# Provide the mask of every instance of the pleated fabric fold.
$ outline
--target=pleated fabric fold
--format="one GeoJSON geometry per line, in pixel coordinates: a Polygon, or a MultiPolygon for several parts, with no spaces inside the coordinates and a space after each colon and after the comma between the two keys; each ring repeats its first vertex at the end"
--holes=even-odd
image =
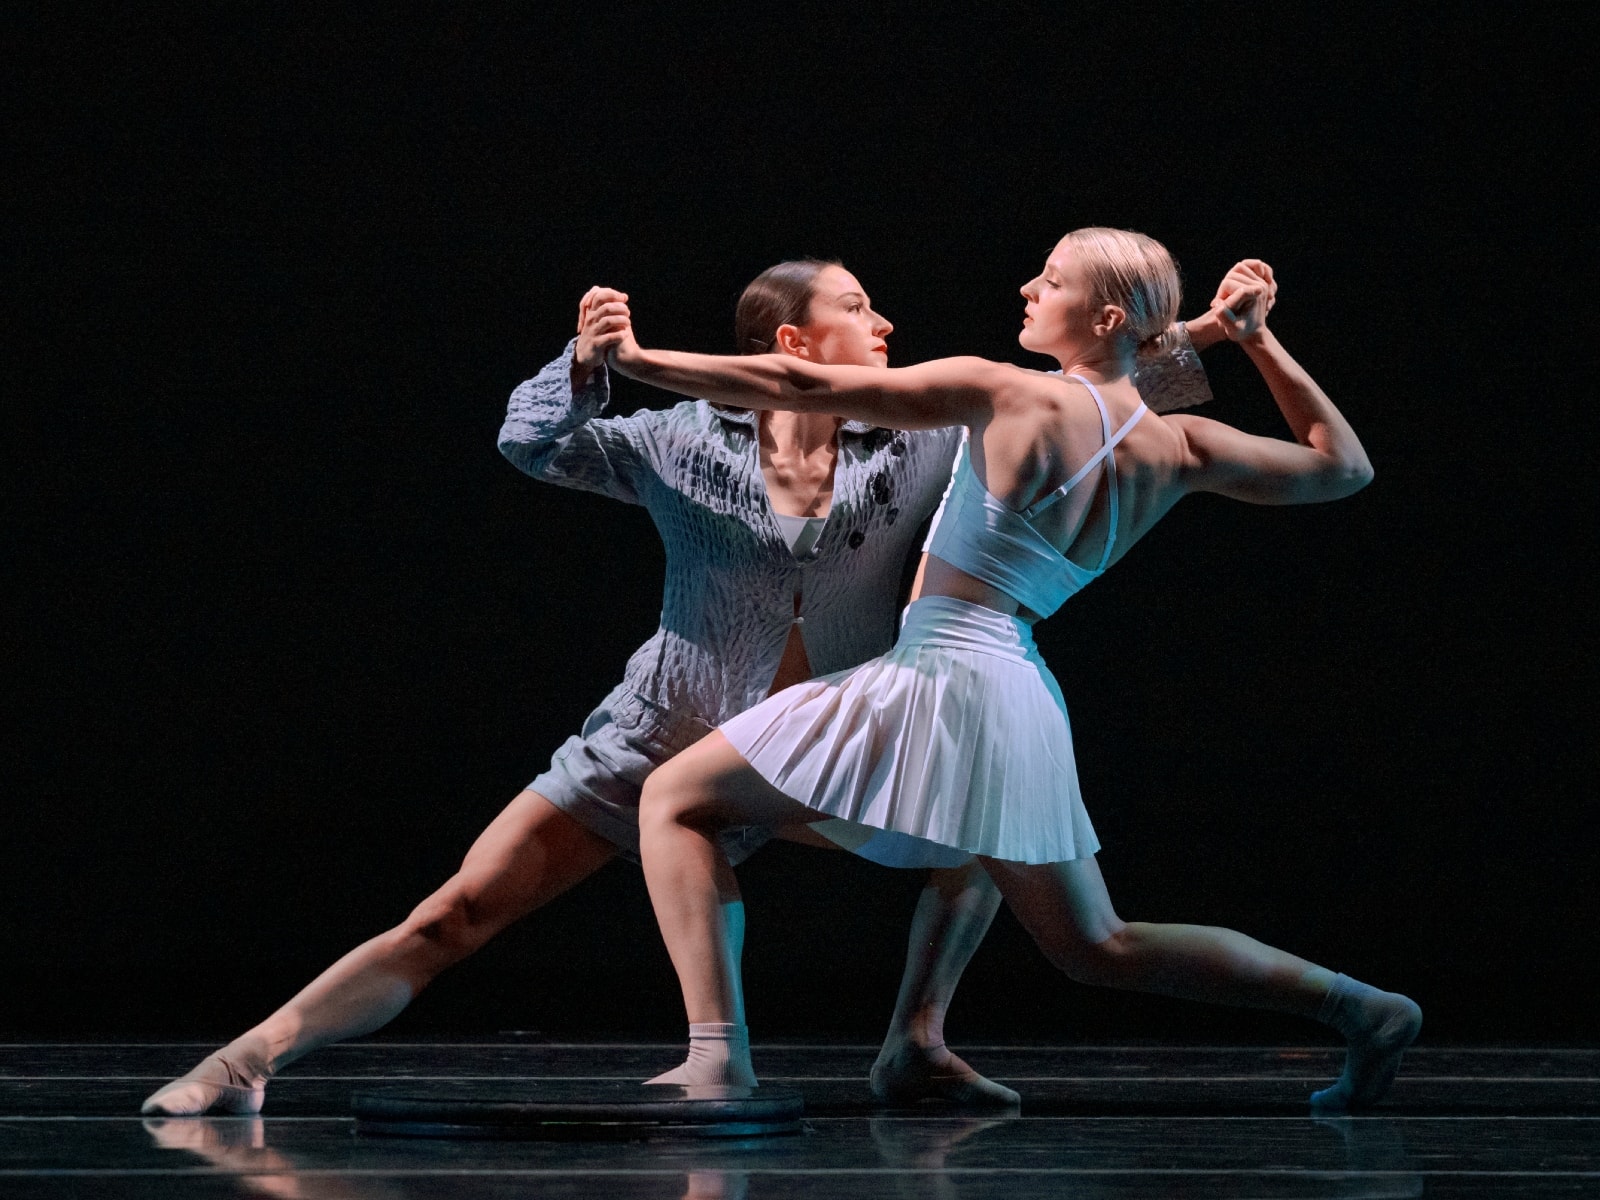
{"type": "Polygon", "coordinates": [[[1046,863],[1090,856],[1100,848],[1081,798],[1068,718],[1059,687],[1039,656],[1027,624],[990,609],[945,597],[925,597],[910,605],[894,650],[861,666],[791,687],[724,723],[722,732],[758,773],[785,794],[826,815],[973,853],[1024,863],[1046,863]]]}

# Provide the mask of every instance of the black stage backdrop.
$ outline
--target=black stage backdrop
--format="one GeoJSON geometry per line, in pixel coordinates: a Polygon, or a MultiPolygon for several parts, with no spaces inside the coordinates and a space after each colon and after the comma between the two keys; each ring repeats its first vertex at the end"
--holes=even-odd
{"type": "MultiPolygon", "coordinates": [[[[1596,222],[1578,187],[1595,168],[1585,5],[1374,11],[1311,24],[1233,7],[994,6],[934,21],[909,4],[699,16],[500,4],[260,5],[9,10],[7,429],[16,456],[3,836],[0,1037],[223,1036],[257,1020],[336,955],[405,916],[616,680],[657,617],[663,553],[643,511],[528,481],[495,453],[505,395],[562,347],[590,283],[626,288],[647,344],[724,351],[741,285],[772,260],[806,254],[841,257],[894,322],[897,363],[962,352],[1018,361],[1019,286],[1065,229],[1102,222],[1151,232],[1179,256],[1194,313],[1236,257],[1264,256],[1283,285],[1274,327],[1350,415],[1378,468],[1375,484],[1345,503],[1286,510],[1195,498],[1038,634],[1067,694],[1104,869],[1123,916],[1228,924],[1421,999],[1433,1040],[1584,1042],[1598,1037],[1588,642],[1596,222]]],[[[396,1033],[679,1034],[682,1011],[636,867],[615,864],[445,977],[392,1027],[396,1033]]],[[[741,869],[751,911],[747,969],[754,1036],[875,1036],[888,1016],[917,879],[836,855],[778,846],[741,869]]],[[[951,1019],[952,1039],[1319,1040],[1303,1023],[1095,991],[1056,977],[1005,914],[973,964],[951,1019]]],[[[1211,353],[1217,417],[1269,432],[1281,422],[1242,354],[1211,353]]],[[[665,406],[669,396],[623,383],[616,407],[665,406]]]]}

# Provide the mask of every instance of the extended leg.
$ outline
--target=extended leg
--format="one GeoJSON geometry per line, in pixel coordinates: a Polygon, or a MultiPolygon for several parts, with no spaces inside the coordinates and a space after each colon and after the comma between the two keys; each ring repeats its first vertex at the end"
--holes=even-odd
{"type": "Polygon", "coordinates": [[[1373,989],[1231,930],[1205,926],[1122,922],[1114,913],[1099,870],[1093,858],[1042,866],[983,860],[1008,903],[1050,960],[1075,980],[1210,1002],[1296,1013],[1331,1024],[1348,1038],[1349,1050],[1344,1074],[1337,1084],[1312,1098],[1318,1108],[1343,1108],[1376,1102],[1393,1079],[1403,1052],[1420,1031],[1421,1009],[1405,996],[1373,989]]]}
{"type": "Polygon", "coordinates": [[[944,1019],[959,979],[988,929],[1000,903],[1000,893],[976,860],[966,866],[932,870],[915,911],[908,939],[906,964],[889,1030],[870,1077],[873,1093],[881,1100],[905,1103],[934,1098],[967,1107],[1009,1107],[1020,1103],[1017,1093],[982,1076],[944,1045],[944,1019]]]}
{"type": "Polygon", "coordinates": [[[261,1108],[265,1086],[275,1072],[317,1047],[373,1031],[390,1021],[440,972],[474,952],[507,925],[544,904],[596,870],[613,856],[616,848],[532,791],[523,791],[502,811],[471,847],[459,872],[417,907],[402,924],[366,942],[343,956],[269,1017],[145,1100],[142,1113],[185,1117],[210,1111],[255,1112],[261,1108]]]}

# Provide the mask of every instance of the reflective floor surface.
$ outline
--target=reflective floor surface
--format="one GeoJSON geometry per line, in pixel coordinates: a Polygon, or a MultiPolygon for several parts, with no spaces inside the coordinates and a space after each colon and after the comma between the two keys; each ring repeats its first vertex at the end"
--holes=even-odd
{"type": "Polygon", "coordinates": [[[395,1085],[452,1096],[525,1087],[531,1096],[562,1081],[638,1079],[670,1065],[675,1046],[547,1044],[512,1040],[457,1044],[359,1043],[325,1049],[294,1065],[272,1084],[262,1117],[145,1120],[135,1114],[143,1096],[212,1049],[211,1045],[0,1045],[0,1198],[92,1197],[169,1200],[218,1197],[343,1198],[529,1197],[686,1198],[895,1197],[984,1198],[1281,1197],[1499,1197],[1600,1196],[1600,1050],[1419,1048],[1411,1053],[1390,1101],[1370,1115],[1324,1120],[1307,1115],[1304,1096],[1336,1074],[1337,1054],[1327,1049],[1127,1047],[961,1047],[975,1065],[1024,1094],[1019,1113],[975,1117],[933,1107],[891,1108],[873,1103],[864,1080],[876,1048],[827,1045],[758,1046],[754,1059],[764,1079],[802,1092],[807,1114],[800,1134],[756,1139],[585,1142],[415,1139],[358,1135],[349,1109],[352,1092],[395,1085]]]}

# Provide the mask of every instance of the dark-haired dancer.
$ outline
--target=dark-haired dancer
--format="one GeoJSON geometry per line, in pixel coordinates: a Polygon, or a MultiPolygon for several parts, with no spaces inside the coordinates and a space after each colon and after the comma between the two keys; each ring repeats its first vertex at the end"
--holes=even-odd
{"type": "MultiPolygon", "coordinates": [[[[663,535],[668,559],[661,627],[629,660],[624,679],[555,754],[551,767],[506,807],[470,848],[460,870],[394,928],[352,950],[266,1019],[145,1100],[143,1112],[173,1115],[259,1111],[272,1074],[317,1047],[373,1031],[397,1016],[434,977],[619,855],[637,857],[637,805],[644,777],[721,721],[792,683],[865,660],[892,645],[907,563],[947,481],[960,432],[951,429],[902,434],[814,413],[729,411],[699,401],[622,418],[600,418],[610,396],[603,354],[627,325],[626,296],[597,287],[580,304],[579,334],[560,357],[515,390],[499,440],[506,457],[533,477],[645,506],[663,535]]],[[[943,1046],[943,1018],[957,982],[999,904],[992,885],[963,852],[903,853],[908,841],[882,836],[857,852],[896,865],[937,865],[915,909],[899,998],[870,1084],[882,1099],[936,1098],[966,1105],[1014,1104],[1017,1095],[979,1075],[943,1046]]],[[[754,280],[738,304],[736,337],[745,352],[774,350],[804,361],[884,367],[890,323],[873,311],[859,282],[839,265],[805,261],[778,264],[754,280]]],[[[730,861],[739,861],[769,836],[766,830],[733,831],[723,843],[730,861]]],[[[1198,374],[1191,362],[1168,371],[1166,385],[1198,374]]]]}
{"type": "Polygon", "coordinates": [[[1217,308],[1264,377],[1296,441],[1256,437],[1193,415],[1160,417],[1147,410],[1130,379],[1136,360],[1176,315],[1177,271],[1160,243],[1122,230],[1086,229],[1067,235],[1027,286],[1022,346],[1058,359],[1066,378],[966,357],[882,372],[819,366],[777,356],[737,359],[644,350],[626,338],[613,359],[624,372],[666,388],[913,429],[961,423],[970,436],[935,525],[895,650],[857,668],[797,685],[731,720],[646,783],[641,818],[644,869],[659,922],[681,982],[691,1027],[691,1056],[676,1076],[684,1082],[753,1082],[749,1057],[722,1053],[730,1038],[700,1046],[696,1029],[732,1030],[731,1045],[742,1042],[743,999],[725,947],[739,892],[714,836],[731,823],[797,824],[835,817],[978,854],[1008,903],[1052,963],[1083,982],[1296,1013],[1334,1025],[1349,1041],[1343,1077],[1311,1102],[1335,1110],[1374,1102],[1385,1092],[1421,1022],[1420,1009],[1406,997],[1377,990],[1226,929],[1122,921],[1115,913],[1093,856],[1099,845],[1080,796],[1064,702],[1031,639],[1031,625],[1101,574],[1188,492],[1210,491],[1255,503],[1305,503],[1347,496],[1371,479],[1371,465],[1349,424],[1264,325],[1274,285],[1265,264],[1241,263],[1217,308]]]}

